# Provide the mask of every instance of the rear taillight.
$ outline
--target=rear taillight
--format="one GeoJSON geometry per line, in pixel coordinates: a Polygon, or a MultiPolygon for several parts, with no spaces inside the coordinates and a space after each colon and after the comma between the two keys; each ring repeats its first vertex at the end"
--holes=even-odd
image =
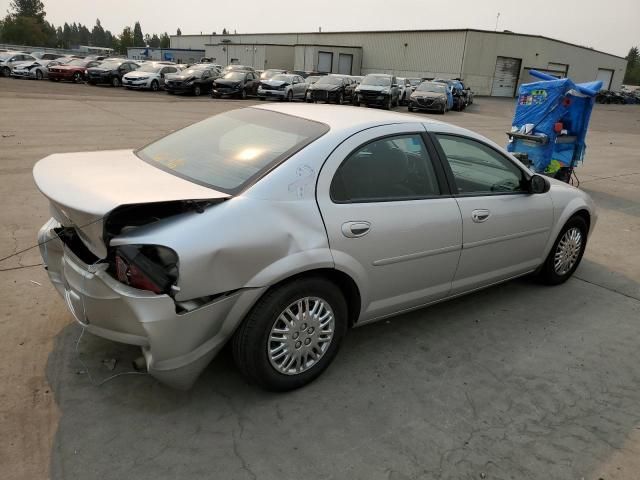
{"type": "Polygon", "coordinates": [[[150,291],[157,294],[171,293],[178,277],[178,257],[174,251],[166,247],[150,245],[127,245],[115,248],[112,264],[115,276],[120,282],[138,289],[150,291]]]}

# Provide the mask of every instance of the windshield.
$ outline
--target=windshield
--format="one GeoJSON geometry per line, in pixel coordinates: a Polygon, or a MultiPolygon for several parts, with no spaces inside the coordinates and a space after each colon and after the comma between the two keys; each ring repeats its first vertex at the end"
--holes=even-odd
{"type": "Polygon", "coordinates": [[[409,79],[410,85],[413,86],[418,86],[423,81],[420,79],[409,79]]]}
{"type": "Polygon", "coordinates": [[[6,52],[4,53],[0,53],[0,60],[5,60],[13,56],[15,54],[12,52],[6,52]]]}
{"type": "Polygon", "coordinates": [[[361,84],[363,85],[380,86],[385,87],[391,85],[391,78],[387,76],[375,75],[368,75],[362,80],[361,84]]]}
{"type": "Polygon", "coordinates": [[[315,83],[322,77],[318,76],[310,76],[305,79],[306,83],[315,83]]]}
{"type": "Polygon", "coordinates": [[[294,82],[293,81],[293,77],[288,75],[276,75],[272,77],[271,80],[276,81],[280,81],[290,83],[294,82]]]}
{"type": "Polygon", "coordinates": [[[439,93],[445,94],[446,92],[445,86],[441,84],[437,84],[428,82],[424,82],[417,87],[416,91],[439,93]]]}
{"type": "Polygon", "coordinates": [[[138,151],[137,155],[142,159],[168,172],[206,186],[228,193],[239,191],[242,187],[321,136],[328,131],[328,127],[323,124],[281,113],[253,108],[245,108],[227,112],[212,117],[169,135],[138,151]]]}
{"type": "Polygon", "coordinates": [[[225,74],[223,78],[229,80],[243,80],[245,76],[245,72],[233,72],[233,71],[226,74],[225,74]]]}
{"type": "Polygon", "coordinates": [[[331,85],[342,85],[344,79],[337,77],[324,76],[319,79],[316,83],[318,85],[326,84],[331,85]]]}
{"type": "Polygon", "coordinates": [[[113,62],[115,61],[107,62],[106,61],[99,65],[100,68],[107,69],[116,69],[120,67],[120,65],[124,62],[113,62]]]}
{"type": "Polygon", "coordinates": [[[199,69],[190,68],[185,70],[184,70],[179,73],[182,76],[189,76],[200,77],[204,71],[205,70],[199,69]]]}
{"type": "Polygon", "coordinates": [[[46,54],[43,52],[34,52],[30,55],[36,59],[42,59],[42,57],[46,54]]]}
{"type": "Polygon", "coordinates": [[[142,72],[154,73],[158,73],[164,66],[164,65],[160,66],[152,64],[144,64],[139,68],[136,70],[142,72]]]}
{"type": "Polygon", "coordinates": [[[265,70],[261,75],[261,79],[270,79],[275,76],[282,73],[281,71],[275,70],[265,70]]]}
{"type": "Polygon", "coordinates": [[[75,59],[65,64],[72,66],[84,66],[90,62],[85,61],[87,60],[81,59],[75,59]]]}

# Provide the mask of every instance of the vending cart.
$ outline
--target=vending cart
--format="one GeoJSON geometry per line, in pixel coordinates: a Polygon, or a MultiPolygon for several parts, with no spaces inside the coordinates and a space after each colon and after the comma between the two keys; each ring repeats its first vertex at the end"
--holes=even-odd
{"type": "Polygon", "coordinates": [[[520,88],[511,130],[507,134],[509,138],[507,149],[538,173],[554,177],[569,183],[578,178],[574,172],[575,167],[584,160],[586,148],[585,140],[590,117],[596,96],[602,85],[601,81],[576,84],[567,78],[559,78],[531,69],[529,74],[543,81],[523,84],[520,88]]]}

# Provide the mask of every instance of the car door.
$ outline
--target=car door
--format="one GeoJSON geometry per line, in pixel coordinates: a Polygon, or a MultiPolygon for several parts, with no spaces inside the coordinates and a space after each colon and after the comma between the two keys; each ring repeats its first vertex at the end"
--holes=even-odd
{"type": "Polygon", "coordinates": [[[250,72],[246,74],[246,91],[252,95],[256,95],[257,93],[257,84],[255,75],[250,72]]]}
{"type": "Polygon", "coordinates": [[[481,140],[444,132],[431,134],[441,157],[462,216],[464,242],[459,266],[455,276],[451,295],[475,289],[532,271],[542,264],[545,246],[549,237],[553,221],[553,206],[550,193],[536,194],[529,193],[528,182],[529,174],[503,153],[481,140]]]}
{"type": "Polygon", "coordinates": [[[303,78],[299,76],[295,76],[294,79],[294,96],[297,98],[303,98],[305,97],[306,89],[306,85],[303,78]]]}
{"type": "Polygon", "coordinates": [[[459,258],[462,240],[460,211],[454,198],[449,195],[442,168],[435,158],[435,152],[425,140],[424,127],[418,123],[404,123],[371,128],[354,135],[339,145],[328,158],[320,173],[317,185],[317,198],[337,268],[351,275],[359,285],[362,299],[361,322],[366,322],[441,299],[449,292],[459,258]]]}
{"type": "Polygon", "coordinates": [[[177,73],[177,69],[175,67],[169,66],[168,67],[164,67],[161,71],[160,80],[160,86],[164,86],[166,75],[169,74],[177,73]]]}

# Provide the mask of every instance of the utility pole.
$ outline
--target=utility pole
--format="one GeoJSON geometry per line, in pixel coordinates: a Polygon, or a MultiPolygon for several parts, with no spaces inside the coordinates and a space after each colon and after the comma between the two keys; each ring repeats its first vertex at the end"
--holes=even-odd
{"type": "Polygon", "coordinates": [[[500,16],[500,12],[498,12],[496,18],[495,30],[496,32],[498,28],[498,24],[500,16]]]}

